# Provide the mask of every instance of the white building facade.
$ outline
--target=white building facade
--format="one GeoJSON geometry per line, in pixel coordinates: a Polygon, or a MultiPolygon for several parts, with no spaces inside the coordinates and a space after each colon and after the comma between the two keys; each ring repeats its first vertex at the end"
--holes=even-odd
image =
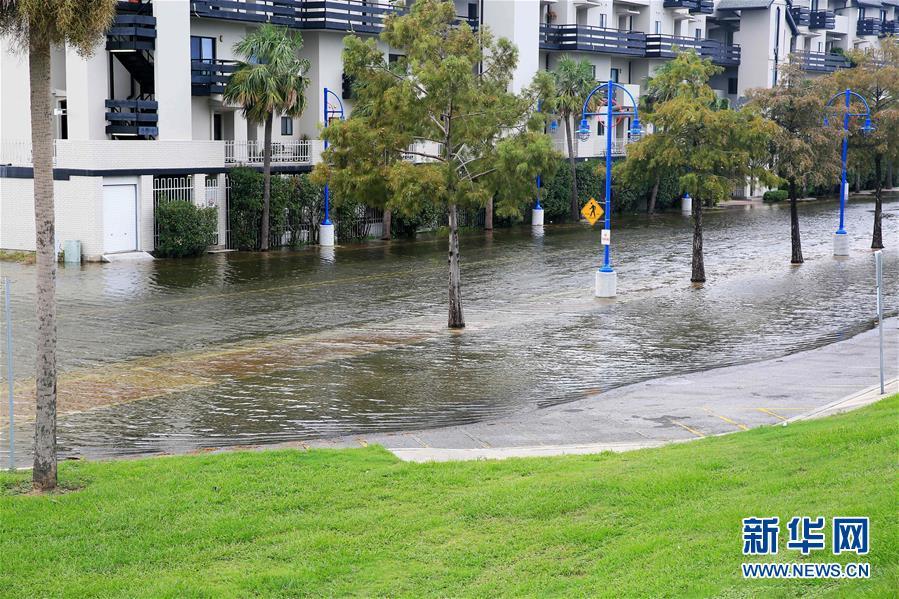
{"type": "MultiPolygon", "coordinates": [[[[350,0],[121,0],[115,24],[92,58],[82,58],[70,47],[53,48],[51,88],[55,100],[57,241],[80,240],[85,258],[95,260],[108,253],[154,249],[154,205],[161,193],[219,207],[219,245],[226,245],[226,191],[228,170],[242,164],[261,167],[261,126],[246,121],[237,107],[224,102],[221,93],[234,64],[233,45],[261,23],[270,22],[301,31],[305,45],[300,54],[310,62],[307,108],[301,118],[276,117],[273,132],[275,172],[307,172],[321,155],[320,132],[326,87],[341,97],[348,113],[353,105],[342,68],[343,37],[350,34],[376,36],[387,14],[404,9],[398,4],[350,0]]],[[[591,62],[598,80],[612,79],[627,86],[636,99],[654,69],[674,56],[674,48],[693,49],[725,70],[711,82],[721,97],[737,100],[750,88],[773,86],[782,65],[794,59],[811,75],[849,67],[840,52],[875,47],[881,37],[899,30],[899,0],[455,0],[457,16],[475,27],[485,26],[519,46],[519,63],[512,84],[516,91],[529,84],[537,70],[554,68],[563,54],[591,62]]],[[[34,250],[27,57],[0,37],[0,248],[34,250]]],[[[604,141],[595,136],[578,144],[578,156],[597,156],[604,152],[604,141]]],[[[615,153],[624,153],[628,122],[617,125],[615,153]]],[[[563,127],[552,133],[564,152],[563,127]]],[[[385,45],[384,55],[395,53],[385,45]]]]}

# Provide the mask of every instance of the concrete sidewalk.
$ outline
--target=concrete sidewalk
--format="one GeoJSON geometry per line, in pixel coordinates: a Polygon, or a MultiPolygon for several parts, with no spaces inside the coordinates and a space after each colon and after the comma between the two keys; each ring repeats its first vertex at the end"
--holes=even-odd
{"type": "MultiPolygon", "coordinates": [[[[402,459],[417,462],[595,453],[606,451],[625,451],[683,441],[853,409],[879,399],[879,375],[877,330],[873,329],[838,343],[772,360],[650,380],[545,409],[533,409],[496,420],[437,429],[345,437],[301,443],[305,447],[342,447],[381,444],[402,459]]],[[[885,320],[885,350],[888,394],[899,392],[897,377],[899,354],[899,318],[885,320]]]]}

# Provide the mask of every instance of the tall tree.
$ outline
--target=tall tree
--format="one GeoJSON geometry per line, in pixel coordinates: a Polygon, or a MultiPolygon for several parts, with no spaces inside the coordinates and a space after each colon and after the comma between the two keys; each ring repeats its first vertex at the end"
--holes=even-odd
{"type": "Polygon", "coordinates": [[[693,234],[691,282],[705,282],[702,217],[704,203],[711,203],[729,197],[736,185],[744,183],[747,177],[753,176],[765,181],[775,180],[768,171],[758,166],[768,152],[768,141],[774,132],[773,125],[751,110],[718,110],[714,92],[707,84],[706,65],[697,62],[688,53],[679,55],[674,61],[684,66],[694,63],[687,71],[692,75],[683,77],[687,82],[696,81],[700,83],[680,86],[671,98],[657,103],[649,117],[655,132],[630,147],[625,170],[639,169],[659,155],[665,165],[678,175],[681,188],[693,197],[693,234]]]}
{"type": "Polygon", "coordinates": [[[301,115],[306,105],[305,92],[310,80],[305,76],[309,68],[309,61],[296,55],[303,46],[302,35],[270,24],[265,24],[234,45],[234,52],[243,58],[229,79],[223,94],[224,100],[242,106],[245,117],[252,123],[264,124],[263,171],[263,206],[259,246],[262,251],[269,250],[270,209],[271,199],[271,153],[273,120],[276,113],[293,118],[301,115]]]}
{"type": "Polygon", "coordinates": [[[824,102],[818,85],[804,75],[797,65],[786,65],[782,69],[777,85],[769,89],[757,89],[750,92],[750,105],[756,108],[777,126],[771,141],[774,170],[788,185],[790,205],[791,263],[800,265],[803,261],[798,212],[798,196],[799,190],[833,181],[839,174],[840,165],[838,152],[833,151],[835,138],[833,129],[824,126],[823,119],[824,102]]]}
{"type": "Polygon", "coordinates": [[[577,61],[565,54],[559,61],[552,73],[554,86],[553,93],[543,100],[544,110],[555,112],[562,122],[565,130],[569,164],[571,172],[570,205],[570,218],[575,221],[579,219],[580,206],[577,186],[575,140],[573,136],[572,118],[579,119],[587,94],[597,85],[591,64],[585,60],[577,61]]]}
{"type": "MultiPolygon", "coordinates": [[[[866,98],[870,107],[872,124],[876,127],[873,132],[865,134],[860,131],[860,127],[854,127],[850,140],[853,161],[860,164],[873,164],[875,183],[875,206],[871,249],[880,249],[884,247],[882,232],[882,194],[885,163],[894,162],[899,156],[899,40],[893,35],[880,40],[880,47],[867,51],[850,51],[850,58],[856,66],[850,69],[841,70],[829,76],[825,81],[831,94],[849,88],[866,98]]],[[[842,126],[842,118],[837,124],[842,126]]]]}
{"type": "Polygon", "coordinates": [[[317,182],[330,181],[336,203],[369,185],[384,186],[383,193],[376,191],[365,196],[393,212],[412,216],[427,208],[446,211],[449,227],[448,256],[448,327],[465,327],[462,305],[459,239],[459,210],[466,207],[484,207],[493,196],[500,216],[517,216],[536,190],[536,174],[553,172],[556,155],[547,136],[542,133],[543,117],[535,113],[536,98],[549,91],[544,87],[517,94],[508,92],[518,53],[507,39],[495,39],[485,27],[475,35],[467,24],[457,25],[454,4],[435,0],[419,0],[404,14],[388,16],[380,40],[405,56],[402,68],[390,67],[376,41],[351,36],[345,39],[344,71],[356,81],[354,91],[360,104],[371,109],[353,112],[348,120],[327,128],[323,133],[330,144],[322,162],[314,169],[317,182]]]}
{"type": "MultiPolygon", "coordinates": [[[[647,83],[645,92],[640,97],[645,122],[650,122],[653,109],[659,104],[672,99],[679,94],[697,95],[704,94],[708,79],[724,70],[707,60],[702,60],[695,51],[689,50],[679,54],[676,60],[667,61],[657,69],[647,83]]],[[[647,213],[654,214],[660,185],[663,177],[671,172],[671,166],[662,154],[658,154],[649,147],[653,144],[648,144],[644,147],[646,156],[633,164],[640,164],[640,169],[625,169],[625,175],[632,184],[639,184],[642,188],[650,187],[650,195],[647,205],[647,213]]],[[[708,100],[715,103],[716,99],[712,95],[708,100]]]]}
{"type": "Polygon", "coordinates": [[[57,344],[55,291],[56,279],[55,216],[53,178],[53,138],[50,82],[51,76],[51,46],[65,44],[75,47],[81,56],[90,56],[115,17],[116,0],[0,0],[0,34],[13,36],[28,53],[29,63],[30,101],[37,267],[36,286],[37,337],[35,438],[34,443],[33,484],[37,490],[52,490],[57,484],[56,409],[57,392],[56,349],[57,344]]]}

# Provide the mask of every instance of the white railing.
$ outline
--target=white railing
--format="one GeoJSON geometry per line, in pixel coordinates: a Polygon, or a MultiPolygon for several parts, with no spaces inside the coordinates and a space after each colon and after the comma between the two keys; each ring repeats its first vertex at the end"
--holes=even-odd
{"type": "MultiPolygon", "coordinates": [[[[574,143],[577,158],[592,158],[605,157],[606,153],[606,147],[604,135],[601,140],[595,143],[579,142],[574,143]]],[[[625,139],[618,139],[612,141],[612,157],[626,156],[629,140],[625,139]]],[[[568,149],[566,140],[554,140],[554,148],[565,157],[568,157],[568,149]]]]}
{"type": "MultiPolygon", "coordinates": [[[[284,142],[272,142],[272,148],[271,163],[288,163],[311,164],[312,160],[312,143],[308,140],[299,140],[284,142]]],[[[225,164],[263,164],[263,158],[264,142],[249,140],[247,141],[225,141],[225,164]]]]}
{"type": "Polygon", "coordinates": [[[422,140],[417,140],[410,145],[405,153],[403,152],[403,160],[417,164],[434,162],[438,161],[432,156],[442,156],[443,152],[443,144],[438,142],[422,140]]]}
{"type": "MultiPolygon", "coordinates": [[[[25,166],[32,166],[33,162],[32,155],[32,145],[30,141],[22,140],[16,140],[12,141],[0,141],[0,165],[25,166]]],[[[54,165],[56,164],[57,144],[54,139],[53,154],[54,165]]]]}

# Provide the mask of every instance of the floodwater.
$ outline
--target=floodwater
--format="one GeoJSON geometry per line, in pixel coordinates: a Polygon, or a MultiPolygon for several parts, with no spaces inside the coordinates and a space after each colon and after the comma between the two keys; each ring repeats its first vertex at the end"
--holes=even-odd
{"type": "MultiPolygon", "coordinates": [[[[852,256],[841,260],[831,256],[831,235],[837,224],[836,201],[803,202],[800,215],[806,264],[789,266],[789,206],[728,208],[704,214],[707,285],[690,285],[691,223],[679,214],[620,218],[613,222],[613,262],[619,277],[619,298],[613,301],[592,298],[593,274],[600,260],[599,230],[578,226],[547,226],[540,236],[527,227],[465,234],[462,240],[464,302],[468,327],[462,334],[446,331],[446,239],[433,237],[323,249],[209,255],[198,259],[60,267],[58,284],[60,392],[59,445],[62,456],[110,457],[440,426],[488,419],[531,407],[560,403],[649,378],[781,356],[848,337],[874,325],[875,305],[870,235],[874,200],[859,196],[847,206],[846,225],[852,237],[852,256]]],[[[34,362],[34,268],[0,262],[3,274],[12,278],[17,396],[17,458],[27,464],[33,427],[28,389],[34,362]]],[[[886,311],[893,314],[897,305],[897,243],[899,239],[899,196],[893,195],[884,204],[886,311]]],[[[4,422],[0,446],[5,453],[8,439],[4,422]]]]}

